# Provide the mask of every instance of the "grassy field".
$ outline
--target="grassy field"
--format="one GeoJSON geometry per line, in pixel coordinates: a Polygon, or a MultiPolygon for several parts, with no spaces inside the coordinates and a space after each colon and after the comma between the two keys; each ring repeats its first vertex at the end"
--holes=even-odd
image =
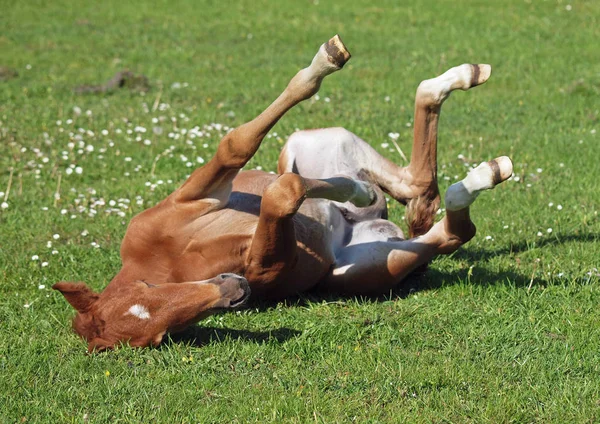
{"type": "MultiPolygon", "coordinates": [[[[154,2],[0,1],[0,67],[5,67],[0,87],[0,422],[553,422],[596,422],[600,420],[600,187],[600,49],[600,3],[596,1],[537,0],[397,1],[158,1],[154,2]],[[280,93],[291,76],[311,60],[319,45],[338,32],[354,56],[344,70],[328,78],[317,97],[292,110],[275,128],[249,166],[273,171],[280,147],[296,128],[342,126],[360,135],[381,153],[402,164],[387,134],[399,132],[399,145],[410,154],[414,92],[419,82],[463,62],[491,63],[494,71],[489,83],[468,93],[456,92],[444,107],[440,125],[440,185],[443,190],[475,164],[506,153],[513,158],[516,178],[479,198],[471,212],[479,234],[455,255],[434,260],[425,278],[408,281],[399,295],[378,299],[336,299],[309,297],[212,317],[157,349],[133,350],[127,347],[89,357],[85,345],[70,330],[71,306],[49,286],[60,280],[84,281],[100,291],[120,268],[119,247],[129,219],[173,190],[195,166],[212,155],[221,134],[255,116],[280,93]],[[124,68],[147,76],[152,88],[146,93],[122,89],[110,94],[75,95],[75,86],[102,83],[124,68]],[[188,131],[197,126],[204,135],[191,139],[188,131]]],[[[392,204],[389,218],[402,223],[403,208],[392,204]]]]}

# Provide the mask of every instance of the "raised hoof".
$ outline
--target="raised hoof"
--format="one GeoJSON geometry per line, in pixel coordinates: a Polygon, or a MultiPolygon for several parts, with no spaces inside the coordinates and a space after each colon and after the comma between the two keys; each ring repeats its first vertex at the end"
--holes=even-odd
{"type": "Polygon", "coordinates": [[[469,172],[467,176],[461,181],[450,186],[446,192],[445,198],[446,208],[449,211],[454,211],[466,208],[472,204],[481,191],[492,189],[498,184],[506,180],[512,175],[513,167],[511,160],[506,156],[502,156],[487,162],[482,163],[477,167],[469,172]]]}
{"type": "Polygon", "coordinates": [[[374,203],[377,198],[376,194],[372,186],[369,182],[358,180],[354,180],[355,184],[355,192],[353,198],[349,201],[353,204],[358,207],[366,207],[370,206],[374,203]]]}
{"type": "Polygon", "coordinates": [[[492,181],[494,186],[510,178],[513,172],[513,166],[512,162],[510,158],[506,156],[502,156],[487,162],[492,171],[492,181]]]}
{"type": "Polygon", "coordinates": [[[472,75],[471,80],[470,87],[474,87],[480,85],[484,83],[488,80],[491,75],[491,65],[485,64],[471,64],[471,68],[472,75]]]}
{"type": "Polygon", "coordinates": [[[328,42],[323,45],[326,53],[328,61],[333,64],[340,69],[344,66],[347,61],[351,58],[351,55],[342,41],[338,34],[331,38],[328,42]]]}

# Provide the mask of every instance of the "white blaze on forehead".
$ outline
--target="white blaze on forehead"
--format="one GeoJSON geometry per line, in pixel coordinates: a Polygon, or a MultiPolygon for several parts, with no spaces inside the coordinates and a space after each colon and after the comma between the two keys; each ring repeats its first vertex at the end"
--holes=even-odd
{"type": "Polygon", "coordinates": [[[127,313],[135,316],[141,319],[150,319],[150,314],[147,308],[142,305],[138,304],[135,304],[129,308],[127,312],[127,313]]]}

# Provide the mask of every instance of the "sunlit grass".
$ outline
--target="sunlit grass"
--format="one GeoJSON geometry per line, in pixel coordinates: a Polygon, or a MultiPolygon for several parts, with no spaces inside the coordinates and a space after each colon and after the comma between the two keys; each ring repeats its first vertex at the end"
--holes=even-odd
{"type": "MultiPolygon", "coordinates": [[[[334,3],[323,1],[158,2],[136,5],[128,3],[16,2],[0,6],[0,65],[16,70],[18,76],[0,82],[0,393],[0,418],[7,422],[249,422],[595,422],[600,416],[600,359],[598,173],[600,114],[600,70],[597,41],[600,37],[600,6],[596,2],[532,1],[484,2],[416,1],[403,6],[391,1],[334,3]],[[424,278],[407,282],[401,294],[384,299],[335,299],[311,297],[215,316],[157,349],[133,350],[126,347],[90,357],[68,325],[74,310],[49,286],[60,280],[84,281],[100,291],[120,268],[119,246],[130,218],[163,198],[213,154],[221,134],[255,116],[280,93],[291,76],[310,61],[319,45],[338,32],[354,56],[343,71],[328,77],[317,97],[296,107],[274,128],[248,167],[274,171],[281,146],[296,129],[343,126],[370,142],[375,149],[402,165],[392,139],[410,156],[414,92],[419,82],[463,62],[491,63],[494,71],[488,84],[467,93],[455,92],[445,105],[440,124],[439,180],[442,191],[480,162],[506,153],[514,159],[515,177],[480,197],[471,211],[479,235],[456,254],[435,260],[424,278]],[[109,95],[75,95],[73,89],[82,84],[101,84],[124,68],[147,76],[152,88],[145,94],[123,89],[109,95]]],[[[390,203],[390,219],[402,223],[403,206],[390,203]]]]}

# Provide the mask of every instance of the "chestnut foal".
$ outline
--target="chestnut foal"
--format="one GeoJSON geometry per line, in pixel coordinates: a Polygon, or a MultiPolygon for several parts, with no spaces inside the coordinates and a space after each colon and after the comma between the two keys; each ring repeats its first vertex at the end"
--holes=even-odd
{"type": "Polygon", "coordinates": [[[348,295],[386,292],[400,283],[405,276],[437,255],[451,253],[475,236],[475,227],[469,217],[469,207],[481,191],[491,189],[512,174],[511,160],[504,156],[482,164],[448,189],[445,198],[447,212],[444,218],[434,225],[434,217],[440,201],[437,183],[437,126],[442,103],[456,89],[467,90],[486,81],[491,71],[489,65],[464,65],[453,68],[437,78],[421,82],[416,95],[414,143],[410,165],[401,168],[381,156],[355,135],[341,128],[296,132],[288,141],[278,162],[279,176],[257,171],[240,171],[256,152],[268,131],[293,106],[317,93],[323,78],[343,67],[350,55],[339,37],[335,36],[321,47],[309,67],[298,72],[281,95],[259,116],[229,133],[221,140],[215,155],[206,165],[194,171],[184,184],[160,203],[132,218],[121,247],[123,267],[101,294],[94,293],[83,283],[60,282],[54,285],[77,311],[73,324],[75,331],[88,341],[88,351],[109,349],[122,342],[139,347],[159,344],[167,332],[177,332],[218,310],[239,307],[250,297],[275,299],[317,288],[348,295]],[[399,227],[386,219],[387,213],[384,192],[408,207],[410,238],[406,240],[399,227]]]}

